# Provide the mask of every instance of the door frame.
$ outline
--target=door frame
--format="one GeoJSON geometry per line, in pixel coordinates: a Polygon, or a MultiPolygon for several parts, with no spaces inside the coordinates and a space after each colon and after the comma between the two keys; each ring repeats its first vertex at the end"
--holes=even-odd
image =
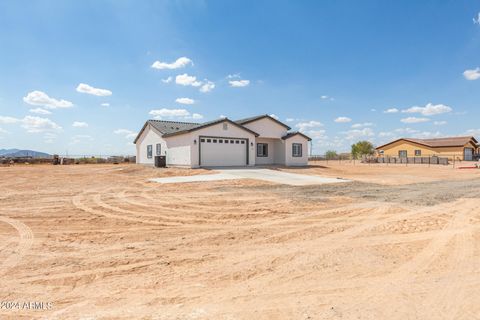
{"type": "Polygon", "coordinates": [[[466,161],[473,161],[474,153],[474,148],[468,147],[464,147],[463,154],[463,160],[466,161]],[[466,151],[467,149],[471,150],[471,160],[466,160],[466,151]]]}
{"type": "Polygon", "coordinates": [[[245,145],[246,151],[246,164],[248,167],[249,163],[249,138],[232,137],[218,136],[212,136],[200,135],[198,138],[198,160],[199,166],[203,165],[201,163],[201,139],[204,138],[204,139],[209,138],[214,139],[212,138],[221,139],[233,139],[242,140],[246,141],[245,145]]]}

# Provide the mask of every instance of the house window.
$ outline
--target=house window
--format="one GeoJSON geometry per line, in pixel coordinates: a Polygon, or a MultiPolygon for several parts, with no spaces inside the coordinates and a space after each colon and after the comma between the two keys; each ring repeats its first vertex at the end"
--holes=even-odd
{"type": "Polygon", "coordinates": [[[235,140],[235,143],[238,144],[239,144],[239,140],[235,140]]]}
{"type": "Polygon", "coordinates": [[[213,143],[217,143],[217,139],[213,139],[212,143],[213,141],[213,143]]]}
{"type": "Polygon", "coordinates": [[[204,140],[202,137],[201,142],[205,142],[205,138],[204,140]]]}
{"type": "Polygon", "coordinates": [[[243,140],[242,139],[241,144],[245,144],[245,141],[243,140]]]}
{"type": "Polygon", "coordinates": [[[207,143],[210,143],[211,141],[211,139],[207,139],[207,143]]]}
{"type": "Polygon", "coordinates": [[[223,124],[223,130],[228,130],[228,124],[229,123],[225,122],[223,124]]]}
{"type": "Polygon", "coordinates": [[[300,143],[293,143],[292,146],[292,156],[295,157],[302,157],[302,144],[300,143]]]}
{"type": "Polygon", "coordinates": [[[159,143],[157,144],[156,145],[156,155],[159,156],[161,155],[161,144],[159,143]]]}
{"type": "Polygon", "coordinates": [[[220,138],[218,142],[220,143],[223,143],[223,140],[221,139],[220,138]]]}
{"type": "Polygon", "coordinates": [[[152,158],[152,145],[147,145],[147,158],[152,158]]]}
{"type": "Polygon", "coordinates": [[[257,143],[257,157],[268,157],[268,144],[264,143],[257,143]]]}
{"type": "Polygon", "coordinates": [[[415,150],[415,156],[421,156],[421,150],[415,150]]]}
{"type": "Polygon", "coordinates": [[[233,144],[234,142],[234,140],[230,140],[230,143],[233,144]]]}
{"type": "Polygon", "coordinates": [[[229,140],[224,140],[224,143],[229,143],[229,140]]]}
{"type": "Polygon", "coordinates": [[[399,150],[398,154],[400,158],[406,158],[407,156],[407,150],[399,150]]]}

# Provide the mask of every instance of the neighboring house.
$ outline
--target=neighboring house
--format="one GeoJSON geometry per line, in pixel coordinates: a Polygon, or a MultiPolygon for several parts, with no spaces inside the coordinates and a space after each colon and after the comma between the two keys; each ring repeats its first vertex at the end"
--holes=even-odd
{"type": "Polygon", "coordinates": [[[465,137],[451,137],[431,139],[424,139],[402,138],[383,145],[376,148],[379,155],[385,157],[424,157],[433,156],[446,157],[450,159],[463,160],[469,161],[474,160],[475,156],[478,152],[478,141],[472,136],[465,137]]]}
{"type": "Polygon", "coordinates": [[[288,132],[291,128],[287,125],[267,115],[263,115],[235,121],[224,118],[204,123],[195,123],[154,120],[148,120],[144,125],[134,141],[137,151],[136,163],[153,165],[155,156],[166,156],[166,166],[204,167],[223,166],[247,166],[276,164],[290,166],[306,166],[308,162],[308,142],[312,139],[299,132],[288,132]]]}

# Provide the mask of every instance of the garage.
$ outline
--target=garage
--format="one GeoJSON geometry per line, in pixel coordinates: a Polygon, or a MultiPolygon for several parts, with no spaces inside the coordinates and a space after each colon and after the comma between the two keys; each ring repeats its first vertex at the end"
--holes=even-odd
{"type": "Polygon", "coordinates": [[[200,139],[200,166],[206,167],[215,166],[244,166],[248,165],[248,139],[240,138],[218,137],[212,137],[202,136],[200,139]]]}

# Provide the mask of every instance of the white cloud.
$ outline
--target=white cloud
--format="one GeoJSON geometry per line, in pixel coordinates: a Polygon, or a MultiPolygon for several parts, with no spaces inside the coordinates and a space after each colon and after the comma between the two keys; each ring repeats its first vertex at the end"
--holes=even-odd
{"type": "Polygon", "coordinates": [[[233,79],[240,78],[240,73],[235,73],[237,74],[231,74],[227,75],[227,79],[233,79]]]}
{"type": "Polygon", "coordinates": [[[380,137],[390,137],[394,135],[392,132],[379,132],[378,135],[380,137]]]}
{"type": "Polygon", "coordinates": [[[229,83],[231,87],[245,87],[249,85],[250,83],[250,81],[248,80],[230,80],[229,83]]]}
{"type": "Polygon", "coordinates": [[[474,17],[473,19],[473,23],[476,24],[480,25],[480,11],[475,19],[474,17]]]}
{"type": "Polygon", "coordinates": [[[286,118],[287,119],[284,121],[288,122],[292,122],[296,120],[293,118],[286,118]]]}
{"type": "Polygon", "coordinates": [[[170,76],[165,79],[161,79],[162,82],[164,83],[168,83],[172,82],[173,78],[174,77],[170,76]]]}
{"type": "Polygon", "coordinates": [[[415,129],[410,128],[406,127],[408,128],[400,128],[393,130],[396,132],[401,134],[405,133],[409,134],[418,133],[419,131],[415,129]]]}
{"type": "Polygon", "coordinates": [[[396,113],[400,111],[396,108],[390,108],[386,110],[385,109],[384,113],[396,113]]]}
{"type": "Polygon", "coordinates": [[[127,139],[134,139],[136,137],[138,133],[127,129],[118,129],[114,131],[115,134],[122,135],[127,139]]]}
{"type": "Polygon", "coordinates": [[[466,70],[463,72],[463,76],[468,80],[476,80],[480,78],[480,69],[478,66],[477,68],[468,70],[466,70]]]}
{"type": "Polygon", "coordinates": [[[420,132],[413,135],[414,138],[418,138],[422,139],[433,138],[441,137],[444,135],[439,132],[435,132],[423,131],[425,132],[420,132]]]}
{"type": "Polygon", "coordinates": [[[189,75],[185,73],[186,74],[177,75],[175,79],[176,84],[182,85],[185,86],[192,86],[197,87],[202,85],[202,82],[198,81],[195,76],[189,76],[189,75]]]}
{"type": "Polygon", "coordinates": [[[110,105],[110,103],[101,103],[101,106],[104,107],[109,107],[110,105]]]}
{"type": "Polygon", "coordinates": [[[274,114],[270,114],[269,116],[277,120],[280,118],[278,116],[274,114]]]}
{"type": "Polygon", "coordinates": [[[410,108],[403,110],[402,109],[402,113],[419,113],[425,116],[430,116],[445,113],[451,112],[452,108],[448,106],[441,104],[433,105],[432,103],[428,103],[425,107],[422,107],[414,106],[410,108]]]}
{"type": "Polygon", "coordinates": [[[207,79],[206,78],[204,83],[199,90],[200,92],[205,93],[212,91],[215,87],[215,84],[207,79]]]}
{"type": "Polygon", "coordinates": [[[303,122],[298,123],[297,122],[296,127],[300,129],[298,130],[303,132],[309,129],[321,127],[324,125],[320,122],[316,121],[311,120],[313,121],[303,122]]]}
{"type": "Polygon", "coordinates": [[[191,105],[195,103],[195,100],[190,98],[186,98],[187,97],[183,98],[177,98],[175,101],[178,103],[187,105],[191,105]]]}
{"type": "Polygon", "coordinates": [[[13,117],[5,116],[0,116],[0,124],[13,124],[18,122],[22,120],[13,117]]]}
{"type": "Polygon", "coordinates": [[[84,128],[88,127],[88,123],[84,122],[76,121],[74,121],[72,125],[73,127],[80,128],[84,128]]]}
{"type": "Polygon", "coordinates": [[[352,125],[351,128],[357,128],[368,127],[373,126],[373,123],[369,122],[364,122],[366,123],[357,123],[352,125]]]}
{"type": "Polygon", "coordinates": [[[327,95],[322,95],[321,98],[323,100],[327,100],[334,101],[334,98],[327,95]]]}
{"type": "Polygon", "coordinates": [[[31,109],[28,111],[32,113],[46,115],[51,114],[51,112],[45,109],[41,108],[33,108],[35,109],[31,109]]]}
{"type": "Polygon", "coordinates": [[[87,84],[81,83],[77,86],[76,90],[77,92],[84,93],[97,96],[111,96],[112,94],[111,90],[96,88],[91,86],[87,84]]]}
{"type": "Polygon", "coordinates": [[[475,136],[480,136],[480,129],[470,129],[466,131],[467,136],[468,135],[475,136]]]}
{"type": "Polygon", "coordinates": [[[378,111],[374,108],[370,109],[371,112],[375,112],[378,111]]]}
{"type": "Polygon", "coordinates": [[[203,115],[197,113],[193,113],[191,117],[193,119],[202,119],[203,117],[203,115]]]}
{"type": "Polygon", "coordinates": [[[65,100],[58,100],[50,97],[45,93],[41,91],[36,91],[29,92],[26,97],[23,97],[23,101],[28,104],[32,105],[43,106],[49,109],[66,108],[73,107],[73,103],[69,101],[65,100]]]}
{"type": "Polygon", "coordinates": [[[431,120],[428,118],[409,117],[408,117],[400,120],[401,122],[406,123],[418,123],[427,122],[431,120]]]}
{"type": "Polygon", "coordinates": [[[23,129],[24,128],[30,133],[36,133],[54,131],[61,131],[62,129],[63,128],[51,120],[47,118],[43,118],[35,116],[25,116],[21,121],[23,129]]]}
{"type": "Polygon", "coordinates": [[[334,122],[339,123],[347,123],[352,121],[352,119],[348,117],[337,117],[334,121],[334,122]]]}
{"type": "Polygon", "coordinates": [[[193,64],[192,60],[186,57],[179,57],[175,62],[169,63],[158,61],[158,60],[154,62],[151,66],[152,68],[159,69],[171,69],[169,70],[183,68],[188,65],[193,65],[193,64]]]}
{"type": "Polygon", "coordinates": [[[358,129],[349,130],[345,132],[342,133],[346,135],[346,139],[351,140],[355,140],[361,138],[370,137],[374,136],[374,133],[372,129],[367,127],[368,128],[358,129]]]}
{"type": "Polygon", "coordinates": [[[47,133],[44,134],[43,139],[44,137],[44,142],[47,143],[54,143],[56,138],[57,138],[57,135],[56,134],[47,132],[47,133]]]}
{"type": "Polygon", "coordinates": [[[169,118],[174,117],[186,117],[190,115],[190,113],[185,109],[171,109],[164,108],[160,109],[155,109],[150,111],[149,114],[156,117],[161,118],[165,117],[169,118]]]}
{"type": "Polygon", "coordinates": [[[433,124],[438,126],[447,124],[447,121],[434,121],[434,123],[433,124]]]}
{"type": "Polygon", "coordinates": [[[0,133],[5,134],[10,133],[8,131],[2,128],[0,128],[0,133]]]}

